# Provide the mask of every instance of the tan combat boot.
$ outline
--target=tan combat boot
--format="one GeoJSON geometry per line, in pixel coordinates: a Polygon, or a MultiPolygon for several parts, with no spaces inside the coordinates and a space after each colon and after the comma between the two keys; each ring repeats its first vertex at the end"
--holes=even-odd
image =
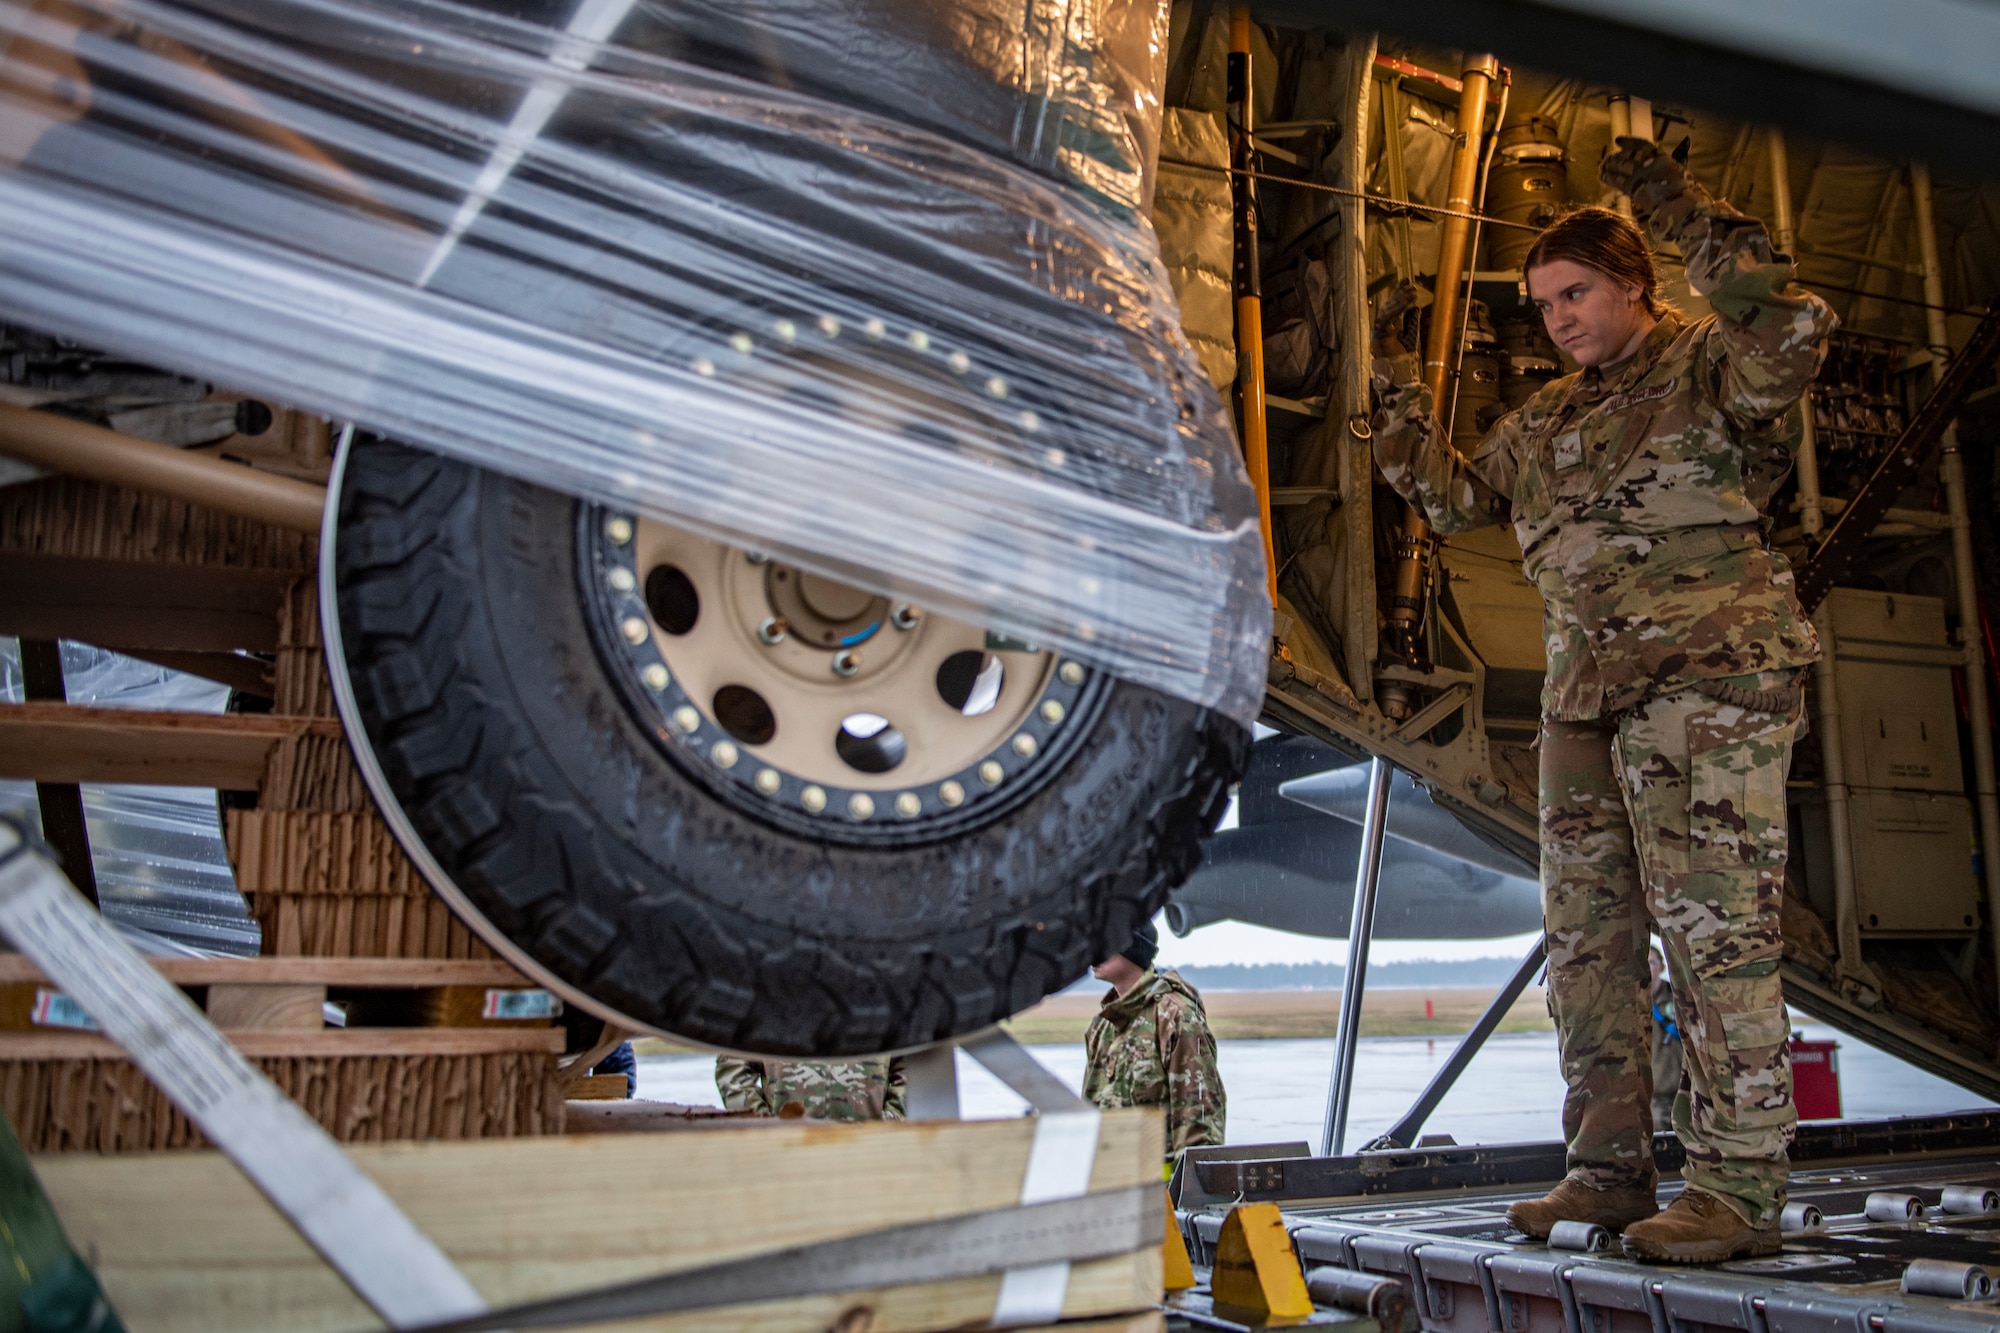
{"type": "Polygon", "coordinates": [[[1761,1228],[1745,1221],[1731,1206],[1716,1196],[1690,1186],[1664,1211],[1651,1219],[1631,1225],[1624,1234],[1624,1253],[1643,1260],[1677,1263],[1706,1263],[1779,1254],[1782,1247],[1780,1228],[1775,1221],[1761,1228]]]}
{"type": "Polygon", "coordinates": [[[1615,1233],[1640,1220],[1654,1217],[1658,1210],[1654,1188],[1632,1185],[1599,1190],[1573,1178],[1566,1178],[1543,1198],[1518,1202],[1510,1206],[1506,1215],[1510,1225],[1531,1237],[1546,1240],[1557,1221],[1576,1221],[1599,1225],[1615,1233]]]}

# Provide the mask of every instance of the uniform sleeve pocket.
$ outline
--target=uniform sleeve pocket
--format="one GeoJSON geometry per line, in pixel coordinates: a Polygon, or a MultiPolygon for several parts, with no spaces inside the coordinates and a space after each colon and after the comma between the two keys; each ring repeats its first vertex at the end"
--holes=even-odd
{"type": "Polygon", "coordinates": [[[1784,1042],[1788,1035],[1787,1015],[1783,1005],[1724,1015],[1722,1021],[1726,1045],[1731,1050],[1746,1050],[1772,1047],[1784,1042]]]}

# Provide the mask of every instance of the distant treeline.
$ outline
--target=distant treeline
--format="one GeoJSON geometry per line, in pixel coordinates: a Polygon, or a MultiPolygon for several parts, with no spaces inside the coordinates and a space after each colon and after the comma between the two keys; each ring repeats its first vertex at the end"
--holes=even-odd
{"type": "MultiPolygon", "coordinates": [[[[1341,987],[1346,969],[1335,963],[1269,963],[1190,966],[1175,969],[1198,990],[1335,989],[1341,987]]],[[[1458,961],[1421,960],[1370,964],[1367,973],[1368,987],[1496,987],[1512,974],[1519,960],[1501,957],[1458,961]]]]}

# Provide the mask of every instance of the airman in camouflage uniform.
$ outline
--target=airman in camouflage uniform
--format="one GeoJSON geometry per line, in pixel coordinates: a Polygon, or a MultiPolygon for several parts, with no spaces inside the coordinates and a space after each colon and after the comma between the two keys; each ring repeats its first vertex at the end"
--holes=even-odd
{"type": "Polygon", "coordinates": [[[1674,1008],[1672,984],[1667,974],[1665,960],[1659,949],[1649,949],[1648,964],[1651,976],[1650,1003],[1652,1022],[1651,1072],[1652,1078],[1652,1124],[1656,1132],[1672,1130],[1674,1107],[1682,1081],[1683,1065],[1682,1039],[1674,1008]]]}
{"type": "MultiPolygon", "coordinates": [[[[1779,980],[1779,907],[1786,851],[1785,775],[1799,710],[1798,677],[1819,652],[1784,556],[1766,547],[1763,508],[1788,470],[1800,429],[1798,406],[1836,321],[1824,301],[1791,285],[1792,267],[1757,222],[1711,196],[1670,157],[1637,140],[1622,140],[1602,172],[1657,239],[1678,244],[1691,286],[1710,301],[1715,314],[1690,323],[1666,308],[1631,356],[1559,379],[1492,429],[1466,458],[1443,437],[1413,357],[1377,358],[1375,455],[1387,480],[1445,533],[1511,520],[1544,603],[1548,661],[1541,746],[1542,873],[1551,1001],[1569,1094],[1563,1111],[1572,1180],[1593,1189],[1641,1192],[1651,1210],[1648,932],[1656,928],[1665,946],[1688,1073],[1672,1119],[1687,1152],[1688,1212],[1715,1218],[1718,1198],[1752,1231],[1755,1252],[1774,1251],[1795,1119],[1779,980]]],[[[1648,1258],[1693,1256],[1633,1245],[1627,1247],[1648,1258]]]]}
{"type": "Polygon", "coordinates": [[[1223,1144],[1227,1098],[1218,1072],[1216,1048],[1198,992],[1174,971],[1152,968],[1158,940],[1151,924],[1142,927],[1125,951],[1093,969],[1095,975],[1114,984],[1086,1031],[1083,1096],[1103,1109],[1158,1105],[1165,1109],[1166,1157],[1170,1165],[1184,1148],[1223,1144]]]}
{"type": "Polygon", "coordinates": [[[905,1082],[902,1059],[807,1063],[766,1060],[754,1061],[725,1056],[717,1058],[715,1079],[726,1109],[779,1117],[854,1121],[904,1118],[905,1082]]]}

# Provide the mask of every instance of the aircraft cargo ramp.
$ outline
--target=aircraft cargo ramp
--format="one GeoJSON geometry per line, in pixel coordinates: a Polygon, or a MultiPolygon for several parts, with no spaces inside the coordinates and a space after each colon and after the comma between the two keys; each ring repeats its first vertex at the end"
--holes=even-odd
{"type": "MultiPolygon", "coordinates": [[[[1400,1282],[1406,1327],[1437,1333],[1833,1333],[1841,1331],[1992,1329],[2000,1319],[1986,1268],[2000,1263],[2000,1113],[1804,1126],[1793,1149],[1794,1170],[1782,1254],[1707,1266],[1644,1265],[1623,1257],[1614,1236],[1603,1249],[1563,1248],[1529,1240],[1506,1224],[1507,1205],[1538,1194],[1563,1171],[1561,1144],[1438,1147],[1337,1157],[1253,1156],[1257,1149],[1200,1150],[1178,1183],[1181,1229],[1198,1270],[1212,1262],[1223,1221],[1233,1201],[1275,1202],[1308,1278],[1327,1268],[1400,1282]]],[[[1169,1306],[1191,1328],[1246,1328],[1199,1283],[1169,1306]]],[[[1317,1301],[1309,1324],[1369,1323],[1368,1316],[1317,1301]]],[[[1654,1152],[1669,1176],[1680,1155],[1672,1136],[1660,1135],[1654,1152]]],[[[1311,1284],[1316,1295],[1336,1285],[1322,1279],[1311,1284]]],[[[1669,1199],[1679,1181],[1662,1181],[1669,1199]]]]}

